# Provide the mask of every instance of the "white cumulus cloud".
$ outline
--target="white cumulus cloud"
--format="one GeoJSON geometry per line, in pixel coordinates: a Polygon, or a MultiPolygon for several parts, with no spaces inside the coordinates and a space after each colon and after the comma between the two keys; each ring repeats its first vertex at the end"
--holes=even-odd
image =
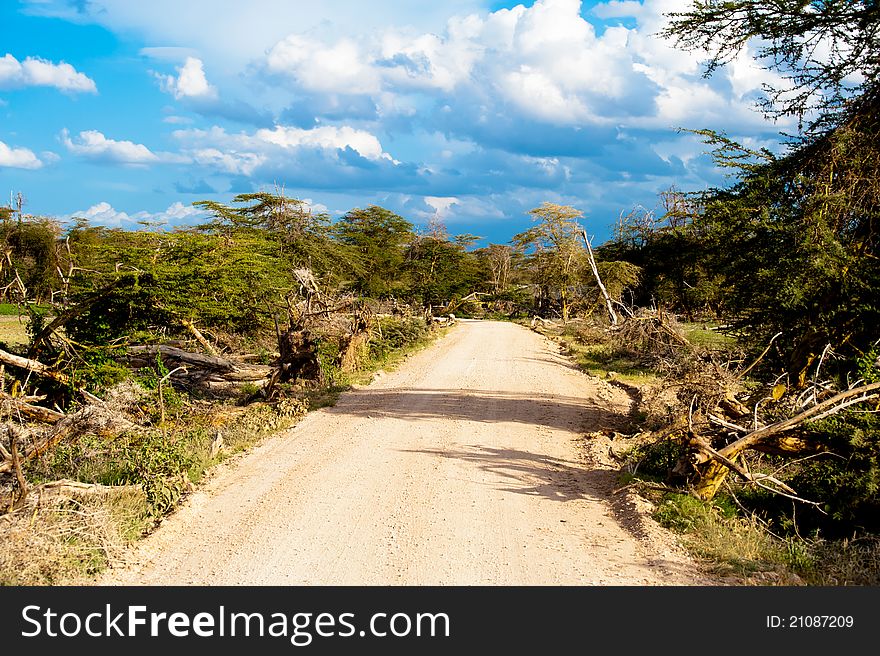
{"type": "Polygon", "coordinates": [[[396,114],[394,107],[408,105],[407,99],[420,95],[449,102],[462,116],[461,125],[491,123],[497,115],[555,126],[611,126],[629,124],[646,129],[666,129],[683,125],[735,122],[739,127],[769,127],[753,108],[763,82],[779,83],[779,78],[760,68],[746,51],[711,80],[702,79],[701,63],[707,53],[685,52],[657,36],[669,13],[688,8],[686,0],[655,0],[643,3],[629,0],[601,3],[591,8],[593,16],[611,21],[600,30],[582,15],[585,8],[581,0],[537,0],[529,6],[523,4],[493,12],[453,15],[441,32],[419,32],[409,28],[385,28],[371,33],[322,38],[314,33],[293,33],[274,45],[263,60],[263,70],[287,80],[294,90],[317,98],[359,94],[370,97],[384,118],[396,114]],[[614,19],[631,19],[626,25],[614,19]]]}
{"type": "Polygon", "coordinates": [[[132,214],[117,210],[108,202],[102,201],[88,208],[60,217],[63,220],[71,220],[77,218],[83,218],[93,225],[102,225],[108,227],[116,227],[131,228],[136,226],[141,222],[172,226],[189,224],[196,220],[207,216],[203,210],[190,206],[186,206],[179,202],[174,202],[167,209],[157,212],[140,211],[132,214]]]}
{"type": "Polygon", "coordinates": [[[97,93],[97,88],[95,82],[85,74],[78,72],[72,65],[62,62],[57,64],[40,58],[28,57],[20,62],[13,56],[7,53],[0,61],[0,88],[13,88],[31,86],[39,86],[52,87],[67,92],[78,92],[97,93]]]}
{"type": "Polygon", "coordinates": [[[322,126],[310,129],[304,129],[281,126],[276,126],[273,130],[263,129],[257,131],[255,137],[259,140],[286,148],[313,147],[324,149],[341,149],[350,148],[367,159],[391,158],[388,154],[383,152],[381,143],[376,136],[366,131],[346,126],[322,126]]]}
{"type": "Polygon", "coordinates": [[[126,140],[116,140],[108,138],[102,133],[96,130],[81,131],[76,137],[72,137],[66,128],[61,131],[60,140],[70,152],[98,162],[117,163],[132,165],[143,165],[159,163],[186,163],[188,159],[179,155],[168,153],[154,153],[147,146],[126,140]]]}
{"type": "Polygon", "coordinates": [[[182,65],[177,68],[177,75],[159,76],[160,84],[163,90],[171,94],[178,100],[185,98],[212,99],[217,98],[217,90],[207,80],[202,60],[188,55],[182,65]]]}
{"type": "Polygon", "coordinates": [[[222,172],[250,176],[261,166],[289,162],[292,155],[309,151],[323,152],[334,158],[337,152],[349,149],[366,160],[394,162],[393,158],[384,151],[378,138],[367,131],[346,126],[322,126],[306,129],[278,125],[271,129],[260,129],[252,133],[243,132],[230,133],[217,125],[208,130],[194,129],[178,130],[173,133],[175,137],[183,146],[183,152],[198,164],[217,169],[222,172]]]}
{"type": "Polygon", "coordinates": [[[31,150],[21,147],[11,147],[2,141],[0,141],[0,167],[18,168],[25,169],[40,169],[45,164],[31,150]]]}
{"type": "Polygon", "coordinates": [[[293,34],[276,44],[269,52],[266,58],[266,67],[269,72],[290,76],[308,90],[325,92],[364,93],[374,93],[380,91],[380,75],[370,64],[358,43],[348,39],[343,39],[333,44],[324,44],[303,35],[293,34]]]}

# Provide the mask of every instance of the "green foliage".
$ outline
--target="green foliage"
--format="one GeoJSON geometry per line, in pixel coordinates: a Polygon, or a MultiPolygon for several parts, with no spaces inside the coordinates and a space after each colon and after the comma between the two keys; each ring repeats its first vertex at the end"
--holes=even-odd
{"type": "Polygon", "coordinates": [[[412,345],[420,343],[428,337],[430,330],[423,319],[414,317],[406,318],[385,317],[380,320],[381,336],[375,336],[370,342],[370,355],[377,360],[381,360],[393,351],[402,350],[412,345]]]}
{"type": "Polygon", "coordinates": [[[95,389],[100,390],[108,388],[131,377],[131,370],[117,362],[115,349],[100,347],[84,350],[79,360],[71,372],[76,384],[84,386],[88,389],[95,389]]]}
{"type": "Polygon", "coordinates": [[[138,484],[144,490],[151,514],[157,517],[168,513],[173,509],[186,489],[187,478],[185,474],[189,468],[192,457],[181,441],[169,439],[162,433],[155,431],[132,439],[123,447],[115,476],[107,483],[114,484],[138,484]]]}
{"type": "Polygon", "coordinates": [[[863,355],[857,359],[857,370],[860,378],[867,384],[871,384],[880,381],[880,348],[876,343],[863,355]]]}
{"type": "Polygon", "coordinates": [[[489,292],[497,296],[509,293],[511,284],[515,281],[518,266],[522,260],[522,254],[515,251],[512,246],[503,244],[489,244],[489,246],[475,250],[473,254],[477,259],[477,264],[481,275],[484,291],[489,292]]]}
{"type": "Polygon", "coordinates": [[[692,230],[707,245],[703,258],[707,265],[725,279],[729,292],[725,298],[726,309],[755,351],[761,350],[775,333],[782,332],[778,347],[766,362],[786,367],[793,380],[803,383],[806,372],[828,344],[841,356],[831,374],[851,370],[854,358],[867,350],[876,339],[880,310],[876,290],[880,281],[876,228],[880,194],[872,181],[880,170],[880,151],[875,144],[878,124],[873,103],[866,114],[854,113],[851,124],[780,160],[765,165],[745,176],[733,189],[708,193],[703,198],[704,211],[694,222],[692,230]],[[735,240],[739,248],[725,247],[735,240]]]}
{"type": "Polygon", "coordinates": [[[232,202],[239,207],[228,206],[212,201],[199,201],[193,204],[213,213],[212,221],[199,227],[203,232],[221,238],[225,247],[241,248],[237,254],[243,266],[238,272],[267,273],[280,275],[274,288],[283,287],[290,281],[290,270],[297,268],[308,268],[319,278],[332,285],[339,283],[352,268],[350,253],[344,246],[333,240],[329,216],[323,213],[314,214],[303,201],[286,197],[282,194],[258,193],[238,194],[232,202]],[[261,256],[261,262],[249,261],[250,254],[261,256]]]}
{"type": "Polygon", "coordinates": [[[169,329],[179,330],[183,319],[237,333],[250,334],[268,324],[267,300],[282,298],[294,285],[291,269],[278,253],[278,246],[271,237],[258,231],[250,231],[227,241],[219,236],[189,231],[162,233],[112,231],[91,229],[76,229],[71,236],[74,253],[101,274],[76,279],[70,295],[73,303],[90,302],[86,312],[68,321],[67,328],[74,339],[89,344],[107,344],[140,331],[169,329]]]}
{"type": "Polygon", "coordinates": [[[750,150],[721,135],[705,130],[699,131],[714,149],[716,162],[733,170],[740,179],[729,189],[715,189],[695,196],[695,208],[684,235],[703,248],[697,259],[706,270],[723,280],[725,313],[732,315],[755,351],[762,348],[777,331],[783,334],[765,364],[785,368],[796,385],[803,385],[809,368],[829,344],[840,357],[830,373],[840,375],[852,369],[855,360],[876,341],[880,307],[876,291],[880,282],[878,219],[880,212],[880,146],[880,92],[876,34],[880,19],[875,2],[831,0],[810,3],[810,12],[797,0],[769,3],[749,0],[718,3],[698,2],[687,12],[676,14],[664,34],[688,49],[706,48],[710,54],[708,73],[735,56],[755,39],[762,44],[755,55],[788,80],[768,89],[767,110],[778,115],[815,113],[811,126],[782,158],[750,150]],[[818,40],[828,44],[821,57],[813,47],[818,40]]]}
{"type": "Polygon", "coordinates": [[[626,458],[630,469],[641,478],[664,481],[669,479],[678,460],[688,452],[686,445],[682,444],[680,440],[665,439],[638,447],[627,453],[626,458]]]}
{"type": "Polygon", "coordinates": [[[657,305],[685,315],[689,320],[713,318],[723,311],[727,290],[724,277],[714,270],[708,249],[714,249],[715,242],[693,229],[691,222],[697,209],[687,198],[673,189],[665,193],[663,197],[667,204],[666,212],[658,219],[653,212],[638,207],[622,218],[615,231],[614,239],[598,247],[596,251],[600,261],[600,274],[610,262],[627,263],[637,268],[638,281],[631,274],[626,281],[627,299],[637,306],[657,305]]]}
{"type": "Polygon", "coordinates": [[[40,333],[48,322],[49,312],[47,308],[35,305],[29,305],[25,307],[28,317],[26,331],[31,342],[36,335],[40,333]]]}
{"type": "Polygon", "coordinates": [[[680,533],[687,533],[696,530],[700,523],[706,521],[707,514],[726,519],[730,519],[736,516],[736,511],[732,504],[721,497],[711,503],[704,502],[690,495],[670,493],[664,495],[663,503],[656,509],[655,518],[664,526],[680,533]]]}
{"type": "Polygon", "coordinates": [[[406,282],[401,275],[401,269],[405,256],[405,246],[414,239],[413,225],[398,215],[384,208],[372,205],[364,209],[353,209],[346,213],[334,226],[334,234],[340,242],[351,249],[353,265],[351,290],[370,298],[380,298],[398,293],[405,289],[406,282]]]}
{"type": "Polygon", "coordinates": [[[325,380],[330,387],[343,385],[347,382],[345,375],[341,370],[339,366],[340,352],[340,346],[338,340],[325,338],[319,339],[316,351],[318,362],[324,375],[325,380]]]}
{"type": "Polygon", "coordinates": [[[828,517],[808,508],[798,513],[800,530],[821,529],[827,535],[851,535],[853,531],[880,532],[880,417],[870,412],[852,411],[807,425],[807,437],[822,441],[836,456],[818,457],[804,463],[789,478],[789,483],[803,497],[822,501],[828,517]]]}
{"type": "MultiPolygon", "coordinates": [[[[641,280],[642,272],[641,267],[627,261],[611,260],[597,261],[597,267],[601,279],[610,297],[615,300],[622,302],[625,292],[636,288],[641,280]]],[[[589,275],[585,281],[585,285],[598,287],[593,276],[589,275]]],[[[598,303],[602,301],[597,290],[593,295],[598,303]]],[[[586,270],[583,275],[587,276],[586,270]]]]}

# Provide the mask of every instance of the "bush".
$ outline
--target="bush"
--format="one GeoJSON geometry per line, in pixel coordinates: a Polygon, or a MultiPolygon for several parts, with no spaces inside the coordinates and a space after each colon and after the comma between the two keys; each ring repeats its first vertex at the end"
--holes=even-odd
{"type": "Polygon", "coordinates": [[[371,356],[378,358],[382,358],[392,351],[401,349],[426,339],[430,330],[423,318],[411,317],[402,319],[394,318],[387,318],[382,320],[380,324],[381,332],[379,339],[372,341],[370,346],[371,356]]]}
{"type": "Polygon", "coordinates": [[[790,485],[803,497],[823,502],[827,517],[810,508],[799,513],[802,527],[819,528],[836,535],[849,535],[856,529],[874,532],[880,531],[880,421],[877,415],[866,412],[852,412],[828,418],[807,427],[808,436],[827,445],[831,451],[843,457],[824,457],[805,462],[789,480],[790,485]]]}

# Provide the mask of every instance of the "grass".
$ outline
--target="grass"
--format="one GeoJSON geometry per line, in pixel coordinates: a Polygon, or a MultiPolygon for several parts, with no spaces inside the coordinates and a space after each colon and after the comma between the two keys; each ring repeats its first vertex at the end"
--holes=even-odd
{"type": "Polygon", "coordinates": [[[18,305],[9,303],[0,303],[0,316],[13,316],[18,317],[22,312],[18,305]]]}
{"type": "MultiPolygon", "coordinates": [[[[655,503],[654,518],[662,525],[680,535],[683,545],[711,574],[730,583],[741,585],[802,585],[813,586],[866,585],[875,586],[880,584],[880,538],[874,537],[852,541],[806,540],[795,536],[784,539],[775,535],[755,516],[742,516],[732,496],[721,494],[708,503],[684,493],[662,492],[644,487],[640,492],[655,503]]],[[[637,480],[627,474],[620,482],[639,485],[637,480]]]]}
{"type": "Polygon", "coordinates": [[[680,324],[688,341],[695,346],[708,350],[714,351],[731,349],[737,345],[736,339],[724,333],[719,329],[723,324],[716,322],[708,322],[704,323],[682,323],[680,324]]]}
{"type": "Polygon", "coordinates": [[[797,578],[790,575],[792,557],[797,555],[787,545],[775,539],[757,525],[756,521],[738,517],[735,510],[721,497],[713,503],[707,503],[685,494],[666,493],[662,498],[655,513],[655,518],[662,525],[682,535],[685,546],[717,576],[737,579],[745,583],[754,583],[759,581],[796,582],[797,578]]]}
{"type": "Polygon", "coordinates": [[[107,490],[97,494],[84,492],[41,503],[24,511],[6,515],[0,523],[0,541],[3,545],[0,555],[0,585],[9,586],[36,585],[66,585],[85,575],[98,573],[123,554],[125,546],[141,535],[148,520],[144,510],[144,494],[140,490],[127,487],[107,490]]]}
{"type": "Polygon", "coordinates": [[[26,329],[27,323],[25,318],[19,319],[18,315],[12,316],[0,313],[0,343],[4,343],[8,345],[28,345],[29,337],[26,329]]]}
{"type": "Polygon", "coordinates": [[[563,340],[566,351],[585,372],[596,377],[608,379],[615,379],[634,385],[650,385],[659,382],[659,376],[632,354],[615,351],[612,347],[606,344],[585,344],[575,340],[563,340]]]}
{"type": "MultiPolygon", "coordinates": [[[[32,486],[63,478],[103,486],[97,491],[67,493],[49,502],[38,501],[39,493],[30,494],[26,508],[3,516],[0,525],[0,585],[57,585],[84,579],[103,570],[124,552],[125,547],[151,531],[162,516],[172,511],[214,465],[257,444],[270,435],[293,425],[306,413],[307,403],[298,399],[285,399],[275,404],[257,403],[244,407],[230,405],[210,407],[185,401],[178,417],[131,434],[123,434],[109,441],[90,434],[62,444],[39,460],[29,462],[25,475],[32,486]],[[212,453],[212,442],[220,432],[224,448],[212,453]]],[[[151,390],[142,390],[141,404],[153,406],[151,390]]]]}

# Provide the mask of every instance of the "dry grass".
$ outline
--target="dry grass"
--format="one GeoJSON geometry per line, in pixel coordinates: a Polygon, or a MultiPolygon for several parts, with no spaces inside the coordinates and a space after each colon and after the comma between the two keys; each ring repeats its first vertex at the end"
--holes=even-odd
{"type": "Polygon", "coordinates": [[[26,506],[18,511],[0,517],[0,585],[65,585],[99,571],[122,556],[125,546],[138,537],[146,526],[145,501],[143,493],[135,487],[102,488],[98,493],[90,490],[59,495],[34,493],[26,506]]]}
{"type": "MultiPolygon", "coordinates": [[[[130,380],[103,391],[107,411],[128,419],[134,428],[110,441],[89,433],[63,443],[42,459],[29,461],[26,473],[30,483],[67,478],[80,481],[111,483],[128,482],[126,486],[85,485],[81,483],[58,487],[48,484],[33,487],[25,507],[0,517],[0,585],[63,585],[85,580],[122,558],[128,546],[155,525],[157,514],[155,498],[149,496],[169,490],[178,493],[164,513],[195,486],[210,467],[256,444],[269,435],[292,426],[321,402],[305,390],[291,390],[291,396],[272,403],[255,402],[245,406],[193,400],[166,387],[167,420],[159,425],[156,420],[156,392],[130,380]]],[[[380,362],[368,361],[362,374],[366,375],[380,366],[392,367],[445,331],[429,331],[423,339],[400,348],[391,348],[380,362]]],[[[0,480],[0,501],[5,507],[13,481],[0,480]]],[[[333,390],[314,390],[316,395],[338,393],[333,390]]]]}
{"type": "Polygon", "coordinates": [[[877,586],[880,582],[880,537],[874,536],[851,540],[808,540],[792,537],[784,540],[769,533],[765,526],[753,517],[737,516],[721,497],[709,504],[683,494],[666,494],[662,498],[649,494],[657,505],[655,516],[661,524],[681,534],[683,544],[710,571],[734,584],[744,585],[877,586]]]}
{"type": "Polygon", "coordinates": [[[26,345],[29,338],[26,329],[26,320],[17,316],[0,315],[0,343],[5,343],[10,346],[17,345],[26,345]]]}

